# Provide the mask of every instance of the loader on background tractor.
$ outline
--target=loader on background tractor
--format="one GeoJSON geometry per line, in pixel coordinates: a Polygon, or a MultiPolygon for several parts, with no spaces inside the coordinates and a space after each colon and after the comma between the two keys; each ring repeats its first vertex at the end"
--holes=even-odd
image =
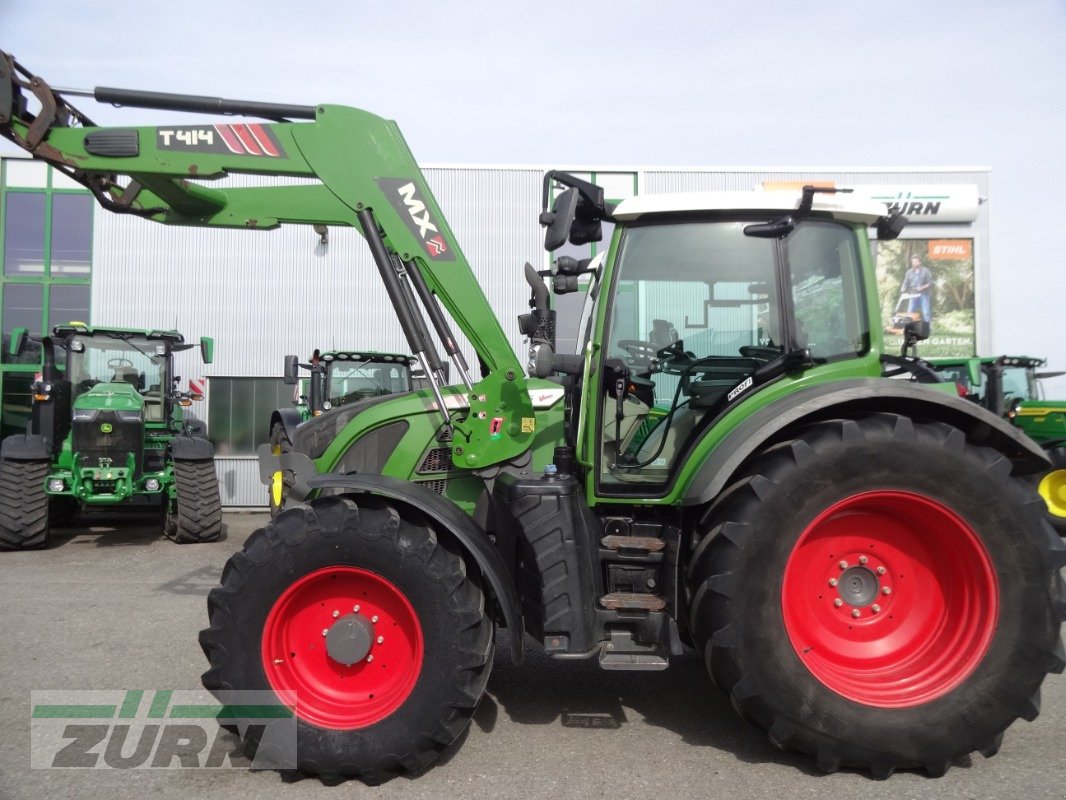
{"type": "Polygon", "coordinates": [[[1045,398],[1040,385],[1041,380],[1062,376],[1062,372],[1037,371],[1046,365],[1046,360],[1027,356],[1009,356],[957,358],[941,357],[929,359],[929,363],[947,379],[955,383],[962,395],[994,413],[1005,417],[1041,446],[1048,455],[1052,468],[1046,474],[1034,476],[1038,491],[1047,505],[1048,521],[1062,536],[1066,536],[1066,401],[1045,398]]]}
{"type": "MultiPolygon", "coordinates": [[[[214,541],[221,532],[221,507],[212,447],[199,420],[184,418],[183,409],[202,397],[175,390],[179,377],[174,374],[173,354],[196,347],[175,331],[110,328],[75,322],[57,327],[41,340],[43,363],[40,379],[33,384],[31,416],[26,433],[9,436],[0,443],[0,546],[8,550],[46,547],[50,529],[73,525],[83,510],[160,511],[163,533],[179,543],[214,541]],[[62,370],[56,355],[62,353],[62,370]]],[[[27,341],[26,329],[15,329],[11,342],[12,353],[17,355],[27,341]]],[[[213,340],[204,336],[199,344],[204,364],[213,361],[213,340]]]]}
{"type": "MultiPolygon", "coordinates": [[[[274,456],[292,451],[291,441],[297,426],[334,408],[364,399],[411,391],[415,384],[412,369],[416,360],[410,355],[356,350],[330,350],[323,352],[316,349],[308,363],[301,363],[296,355],[285,356],[284,383],[295,386],[293,405],[288,408],[275,409],[270,416],[269,441],[274,456]],[[301,368],[310,372],[305,380],[298,373],[301,368]]],[[[279,469],[273,474],[268,489],[268,501],[272,517],[280,513],[286,491],[291,485],[291,476],[279,469]]]]}
{"type": "MultiPolygon", "coordinates": [[[[519,323],[536,347],[527,377],[395,124],[361,110],[329,105],[309,107],[97,88],[98,102],[262,117],[274,122],[101,128],[5,55],[0,66],[0,132],[92,190],[105,207],[167,224],[267,229],[285,223],[352,226],[364,235],[407,341],[429,377],[429,390],[363,400],[318,416],[297,428],[289,455],[260,448],[261,476],[289,468],[295,480],[284,511],[248,539],[208,598],[209,626],[199,638],[210,665],[202,680],[210,690],[261,689],[297,698],[297,767],[330,783],[354,775],[371,782],[427,767],[465,730],[490,677],[496,625],[508,628],[512,658],[521,662],[526,632],[557,660],[594,659],[606,670],[662,670],[690,644],[735,708],[780,747],[809,754],[824,771],[854,766],[882,779],[901,767],[939,775],[974,750],[991,757],[1013,720],[1037,716],[1043,676],[1065,666],[1059,631],[1066,603],[1061,575],[1066,549],[1044,521],[1043,503],[1025,479],[1049,467],[1041,449],[1002,419],[956,396],[912,382],[887,379],[868,229],[883,239],[899,235],[904,220],[843,194],[760,192],[641,196],[610,204],[599,187],[560,172],[545,175],[542,218],[547,250],[596,241],[613,222],[610,247],[593,262],[557,257],[551,289],[571,292],[584,274],[590,280],[577,355],[554,354],[548,327],[548,286],[533,280],[532,310],[519,323]],[[210,180],[241,172],[305,178],[299,185],[213,188],[210,180]],[[477,353],[482,376],[471,378],[445,310],[477,353]],[[431,325],[456,368],[460,385],[444,387],[431,325]]],[[[236,725],[248,752],[257,749],[261,727],[236,725]]]]}

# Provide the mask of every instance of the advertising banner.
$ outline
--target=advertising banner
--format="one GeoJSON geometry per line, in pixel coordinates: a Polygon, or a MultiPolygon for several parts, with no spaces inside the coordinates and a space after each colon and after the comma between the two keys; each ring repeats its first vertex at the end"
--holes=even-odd
{"type": "Polygon", "coordinates": [[[930,322],[931,337],[918,345],[918,353],[923,356],[975,356],[976,339],[975,332],[974,264],[973,239],[898,239],[876,243],[876,256],[878,287],[886,351],[898,352],[903,340],[903,327],[908,321],[924,319],[930,322]]]}

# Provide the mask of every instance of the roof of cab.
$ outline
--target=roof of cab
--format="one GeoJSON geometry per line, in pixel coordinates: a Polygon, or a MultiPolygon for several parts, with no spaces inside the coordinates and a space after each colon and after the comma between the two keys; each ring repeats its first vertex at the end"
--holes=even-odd
{"type": "MultiPolygon", "coordinates": [[[[685,212],[777,212],[786,213],[797,209],[801,201],[801,192],[789,190],[771,191],[721,191],[638,195],[622,200],[612,215],[615,220],[634,220],[646,215],[685,212]]],[[[817,193],[814,198],[812,211],[829,213],[833,218],[845,221],[871,224],[887,214],[885,205],[875,202],[853,198],[847,193],[817,193]]]]}

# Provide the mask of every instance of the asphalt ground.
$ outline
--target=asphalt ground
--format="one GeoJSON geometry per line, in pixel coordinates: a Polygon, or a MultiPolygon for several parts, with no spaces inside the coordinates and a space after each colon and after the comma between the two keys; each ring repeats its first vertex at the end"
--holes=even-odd
{"type": "Polygon", "coordinates": [[[918,773],[899,773],[882,782],[851,771],[822,775],[808,759],[776,750],[763,732],[744,723],[711,684],[699,657],[691,651],[660,673],[603,672],[594,663],[553,662],[532,644],[525,664],[512,665],[505,642],[498,642],[494,673],[470,729],[436,766],[417,778],[400,777],[376,788],[353,782],[330,788],[313,779],[285,782],[278,773],[245,769],[31,769],[31,691],[64,689],[198,689],[206,663],[196,639],[206,620],[205,594],[218,582],[224,562],[266,518],[265,514],[227,513],[225,540],[212,544],[178,546],[159,536],[155,519],[96,519],[89,525],[63,532],[46,551],[0,554],[0,676],[0,798],[99,798],[109,800],[152,797],[299,798],[567,798],[806,798],[1066,798],[1066,675],[1050,676],[1044,684],[1042,714],[1035,722],[1012,725],[998,755],[988,760],[976,754],[956,764],[944,778],[932,779],[918,773]]]}

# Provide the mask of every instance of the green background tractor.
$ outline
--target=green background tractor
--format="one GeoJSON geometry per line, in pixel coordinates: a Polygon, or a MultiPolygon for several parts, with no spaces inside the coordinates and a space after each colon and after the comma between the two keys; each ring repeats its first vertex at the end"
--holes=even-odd
{"type": "Polygon", "coordinates": [[[1006,418],[1044,448],[1051,462],[1052,469],[1038,479],[1038,490],[1047,505],[1049,521],[1061,535],[1066,536],[1066,401],[1046,399],[1039,380],[1061,376],[1061,372],[1038,372],[1047,360],[1025,356],[998,356],[966,358],[932,358],[928,361],[946,377],[955,382],[965,396],[993,412],[1006,418]]]}
{"type": "MultiPolygon", "coordinates": [[[[297,356],[285,357],[284,382],[296,387],[293,405],[288,408],[275,409],[271,415],[269,427],[269,443],[274,454],[290,452],[292,438],[298,425],[333,409],[364,399],[411,391],[416,385],[412,370],[415,359],[409,355],[353,350],[331,350],[323,352],[316,348],[308,364],[300,363],[297,356]],[[305,379],[298,376],[301,367],[310,373],[305,379]]],[[[288,482],[279,470],[273,476],[268,490],[270,511],[275,516],[280,510],[288,482]]]]}
{"type": "MultiPolygon", "coordinates": [[[[532,310],[519,324],[534,345],[528,378],[395,123],[360,110],[330,105],[308,107],[97,88],[97,101],[282,120],[246,126],[257,147],[231,147],[212,125],[188,125],[180,141],[169,127],[102,128],[6,56],[0,62],[0,133],[94,191],[103,206],[165,224],[268,229],[284,223],[352,226],[364,236],[409,346],[426,371],[428,389],[353,403],[298,426],[291,454],[260,447],[261,478],[290,469],[294,482],[284,510],[233,555],[208,600],[209,625],[199,637],[209,664],[202,683],[219,696],[234,688],[273,691],[296,715],[298,767],[331,783],[351,775],[373,782],[425,768],[465,731],[491,674],[497,627],[508,628],[511,657],[520,662],[527,633],[557,660],[591,659],[607,670],[661,670],[691,645],[735,708],[780,747],[808,754],[823,771],[855,766],[883,779],[902,767],[939,775],[974,750],[991,757],[1014,719],[1036,717],[1043,677],[1065,667],[1061,644],[1066,548],[1045,522],[1044,505],[1028,481],[1049,468],[1043,449],[1004,420],[968,401],[914,382],[885,379],[885,352],[868,229],[882,240],[898,237],[904,220],[874,206],[817,190],[646,196],[609,204],[600,187],[561,172],[545,175],[542,216],[547,250],[599,241],[614,226],[606,251],[593,261],[556,258],[550,286],[559,293],[588,283],[576,355],[552,352],[546,286],[534,280],[532,310]],[[297,185],[218,187],[211,180],[242,172],[306,178],[297,185]],[[447,314],[476,353],[480,375],[470,375],[447,314]],[[447,387],[431,329],[460,375],[447,387]],[[40,114],[27,110],[30,93],[42,101],[40,114]]],[[[237,724],[246,752],[259,750],[261,725],[237,724]]]]}
{"type": "MultiPolygon", "coordinates": [[[[221,529],[221,508],[212,447],[199,420],[184,418],[183,408],[199,398],[174,390],[173,354],[192,348],[177,331],[110,328],[74,323],[55,327],[51,335],[42,337],[43,361],[41,379],[34,384],[31,417],[26,433],[7,437],[0,445],[0,545],[16,550],[46,546],[50,528],[73,525],[82,509],[159,511],[165,533],[179,543],[217,540],[221,529]]],[[[199,345],[205,364],[212,361],[213,341],[205,336],[199,345]]],[[[13,352],[24,344],[27,332],[18,329],[12,337],[13,352]]]]}

